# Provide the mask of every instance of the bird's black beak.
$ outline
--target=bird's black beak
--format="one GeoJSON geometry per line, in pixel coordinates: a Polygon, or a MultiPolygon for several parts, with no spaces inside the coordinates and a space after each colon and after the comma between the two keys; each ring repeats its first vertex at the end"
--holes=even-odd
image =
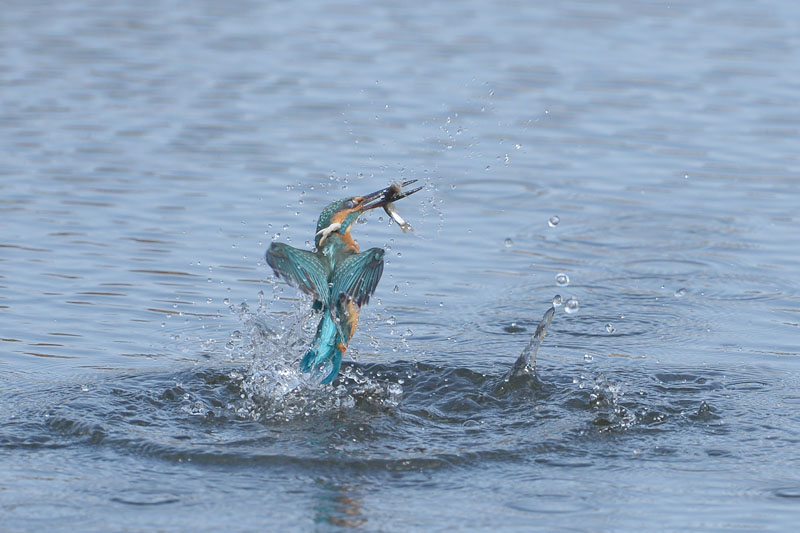
{"type": "Polygon", "coordinates": [[[417,178],[400,183],[395,183],[388,187],[370,194],[363,196],[362,207],[364,211],[384,206],[389,203],[397,201],[417,192],[424,188],[424,185],[408,191],[402,191],[403,187],[410,185],[418,181],[417,178]]]}

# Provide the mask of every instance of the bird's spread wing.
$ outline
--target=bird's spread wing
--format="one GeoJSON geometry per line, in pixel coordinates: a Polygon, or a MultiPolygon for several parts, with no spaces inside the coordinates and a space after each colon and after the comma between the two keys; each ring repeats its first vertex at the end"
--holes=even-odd
{"type": "Polygon", "coordinates": [[[350,299],[360,306],[366,304],[375,290],[383,272],[384,264],[383,258],[385,250],[378,248],[372,248],[367,251],[349,256],[337,264],[332,280],[332,295],[334,300],[343,297],[350,299]]]}
{"type": "Polygon", "coordinates": [[[297,287],[304,292],[313,296],[327,305],[329,301],[328,292],[328,278],[329,268],[317,255],[309,251],[298,249],[283,243],[273,242],[266,253],[266,260],[277,276],[284,278],[290,284],[297,287]]]}

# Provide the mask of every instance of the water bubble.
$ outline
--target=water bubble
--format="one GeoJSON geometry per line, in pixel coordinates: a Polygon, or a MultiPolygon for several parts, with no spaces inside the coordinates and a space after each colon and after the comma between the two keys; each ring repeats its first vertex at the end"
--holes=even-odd
{"type": "Polygon", "coordinates": [[[556,294],[552,299],[552,303],[554,307],[559,307],[563,304],[563,300],[561,295],[560,294],[556,294]]]}
{"type": "Polygon", "coordinates": [[[571,314],[576,313],[580,306],[579,302],[576,298],[572,297],[567,299],[564,305],[564,309],[566,313],[571,314]]]}
{"type": "Polygon", "coordinates": [[[687,292],[688,291],[684,288],[680,288],[674,292],[674,296],[679,298],[680,297],[684,297],[687,292]]]}
{"type": "Polygon", "coordinates": [[[560,218],[556,215],[552,216],[548,219],[548,224],[550,227],[554,227],[558,225],[560,221],[560,218]]]}
{"type": "Polygon", "coordinates": [[[513,240],[509,238],[504,239],[504,243],[505,247],[509,248],[513,246],[513,240]]]}
{"type": "Polygon", "coordinates": [[[616,328],[611,323],[607,323],[605,326],[606,331],[610,334],[613,334],[616,330],[616,328]]]}
{"type": "Polygon", "coordinates": [[[568,285],[570,281],[568,275],[562,272],[560,272],[555,276],[555,280],[558,286],[559,286],[563,287],[568,285]]]}

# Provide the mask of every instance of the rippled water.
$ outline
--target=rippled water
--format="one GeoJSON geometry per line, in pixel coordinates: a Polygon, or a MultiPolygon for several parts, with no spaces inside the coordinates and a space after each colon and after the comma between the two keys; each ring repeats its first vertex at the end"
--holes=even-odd
{"type": "Polygon", "coordinates": [[[124,4],[96,2],[7,2],[0,20],[0,513],[3,530],[370,530],[789,530],[800,510],[800,348],[800,231],[800,159],[797,155],[800,11],[794,2],[537,3],[186,3],[157,0],[124,4]],[[400,178],[421,180],[426,189],[397,206],[417,232],[407,234],[376,212],[353,231],[362,246],[387,248],[385,274],[351,344],[341,380],[318,388],[296,369],[316,326],[308,301],[272,276],[262,257],[272,239],[307,248],[321,207],[336,198],[370,192],[400,178]],[[531,372],[508,376],[549,307],[559,302],[531,372]]]}

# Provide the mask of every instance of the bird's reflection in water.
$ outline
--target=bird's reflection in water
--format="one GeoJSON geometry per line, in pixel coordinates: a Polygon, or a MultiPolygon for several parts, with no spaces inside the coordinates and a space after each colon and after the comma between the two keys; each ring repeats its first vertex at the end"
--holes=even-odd
{"type": "Polygon", "coordinates": [[[348,484],[339,485],[320,480],[321,490],[318,496],[320,500],[316,507],[317,513],[315,522],[322,523],[329,523],[336,526],[354,529],[363,527],[368,520],[362,511],[363,501],[359,495],[357,489],[348,484]]]}

